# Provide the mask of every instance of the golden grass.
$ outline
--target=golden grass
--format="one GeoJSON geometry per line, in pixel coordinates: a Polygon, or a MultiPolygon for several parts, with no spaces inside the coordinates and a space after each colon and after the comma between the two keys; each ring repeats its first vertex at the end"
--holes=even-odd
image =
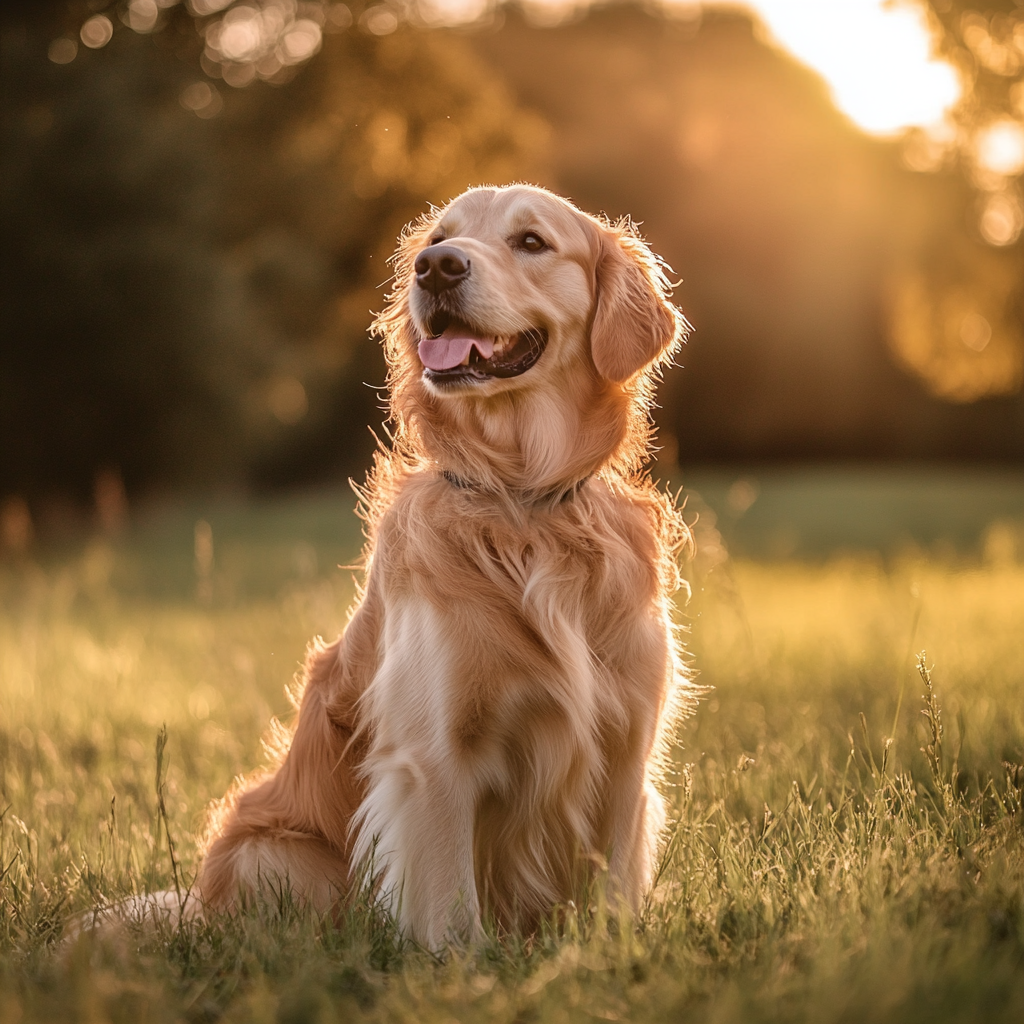
{"type": "Polygon", "coordinates": [[[195,836],[207,802],[261,761],[260,740],[272,716],[289,713],[284,691],[312,634],[337,631],[352,593],[347,572],[305,569],[281,544],[281,578],[245,589],[246,565],[261,563],[261,541],[235,544],[236,581],[216,579],[210,606],[184,592],[158,598],[126,583],[162,563],[145,545],[91,548],[0,572],[0,900],[0,1021],[509,1021],[903,1021],[1024,1020],[1024,565],[957,557],[845,558],[818,563],[727,561],[702,581],[686,609],[693,665],[710,690],[695,718],[683,724],[671,799],[674,812],[660,881],[640,921],[609,920],[598,885],[589,904],[527,945],[493,938],[480,949],[457,951],[443,963],[400,943],[388,923],[361,901],[338,927],[281,900],[205,925],[138,930],[61,947],[56,941],[69,914],[130,893],[172,885],[167,836],[157,812],[154,741],[166,723],[168,765],[162,779],[168,823],[185,880],[195,871],[195,836]],[[935,695],[930,705],[915,661],[925,648],[935,695]]]}

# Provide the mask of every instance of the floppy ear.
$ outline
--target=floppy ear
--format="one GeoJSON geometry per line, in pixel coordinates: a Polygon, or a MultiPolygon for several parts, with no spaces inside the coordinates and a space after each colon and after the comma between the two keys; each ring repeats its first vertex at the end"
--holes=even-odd
{"type": "Polygon", "coordinates": [[[677,313],[663,293],[667,284],[655,257],[640,239],[604,229],[601,234],[601,250],[596,271],[597,301],[591,332],[591,354],[598,373],[612,381],[621,383],[658,357],[675,339],[678,328],[677,313]]]}

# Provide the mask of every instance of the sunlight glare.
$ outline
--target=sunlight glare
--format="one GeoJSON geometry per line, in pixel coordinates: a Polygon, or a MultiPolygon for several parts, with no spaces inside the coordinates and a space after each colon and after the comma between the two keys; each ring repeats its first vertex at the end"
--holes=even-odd
{"type": "Polygon", "coordinates": [[[745,5],[760,15],[772,38],[792,55],[821,74],[829,84],[835,104],[866,132],[883,136],[895,135],[908,127],[936,125],[961,95],[961,84],[954,68],[931,55],[931,40],[926,14],[920,5],[909,0],[893,4],[880,0],[746,0],[745,5]]]}
{"type": "Polygon", "coordinates": [[[1012,119],[1005,118],[988,125],[979,132],[975,139],[976,159],[983,168],[996,174],[1008,177],[1017,176],[1024,168],[1024,126],[1012,119]]]}
{"type": "Polygon", "coordinates": [[[422,20],[428,25],[435,26],[457,25],[472,22],[481,18],[488,10],[487,0],[420,0],[417,6],[417,12],[422,20]]]}

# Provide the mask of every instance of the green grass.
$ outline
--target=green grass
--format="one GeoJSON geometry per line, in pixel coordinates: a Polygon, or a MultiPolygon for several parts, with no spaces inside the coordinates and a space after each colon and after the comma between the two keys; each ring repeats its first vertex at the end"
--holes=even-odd
{"type": "Polygon", "coordinates": [[[0,937],[0,1024],[31,1021],[508,1021],[1020,1021],[1024,1013],[1024,583],[1021,485],[1013,478],[933,475],[914,479],[867,474],[762,478],[757,501],[741,514],[723,476],[701,479],[704,540],[714,541],[713,517],[736,558],[692,568],[694,595],[685,610],[693,665],[710,690],[695,717],[682,724],[670,793],[672,825],[658,886],[637,922],[608,920],[599,895],[529,943],[494,940],[441,961],[398,943],[389,923],[360,901],[337,923],[273,900],[207,924],[138,929],[61,946],[56,941],[69,915],[126,894],[173,886],[167,829],[158,811],[155,742],[164,723],[168,737],[159,785],[182,877],[191,879],[205,805],[262,760],[260,739],[272,716],[289,713],[284,691],[312,634],[337,632],[352,595],[351,574],[333,567],[354,557],[359,543],[348,496],[340,493],[262,505],[185,507],[143,520],[125,539],[67,545],[0,568],[0,937]],[[215,566],[199,602],[192,552],[192,524],[202,515],[214,528],[215,566]],[[789,529],[791,557],[769,561],[775,533],[789,529]],[[924,648],[934,693],[914,664],[924,648]],[[843,532],[841,508],[855,525],[843,532]]]}

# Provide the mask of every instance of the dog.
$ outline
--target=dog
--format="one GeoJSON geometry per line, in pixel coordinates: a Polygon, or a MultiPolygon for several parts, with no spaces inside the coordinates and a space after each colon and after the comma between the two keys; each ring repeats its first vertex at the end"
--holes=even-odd
{"type": "Polygon", "coordinates": [[[679,510],[643,474],[653,435],[649,414],[657,372],[669,362],[690,326],[670,301],[666,269],[629,225],[591,217],[543,188],[516,185],[474,188],[405,230],[394,261],[395,286],[374,326],[388,358],[392,442],[380,451],[361,496],[367,531],[364,583],[343,635],[329,645],[317,639],[307,652],[296,724],[273,771],[238,786],[212,812],[196,889],[204,907],[229,909],[270,881],[324,911],[339,905],[366,870],[404,935],[431,950],[480,938],[486,926],[527,934],[606,869],[609,900],[636,911],[650,883],[666,811],[656,786],[675,721],[695,702],[672,617],[672,594],[680,585],[676,557],[689,536],[679,510]]]}

